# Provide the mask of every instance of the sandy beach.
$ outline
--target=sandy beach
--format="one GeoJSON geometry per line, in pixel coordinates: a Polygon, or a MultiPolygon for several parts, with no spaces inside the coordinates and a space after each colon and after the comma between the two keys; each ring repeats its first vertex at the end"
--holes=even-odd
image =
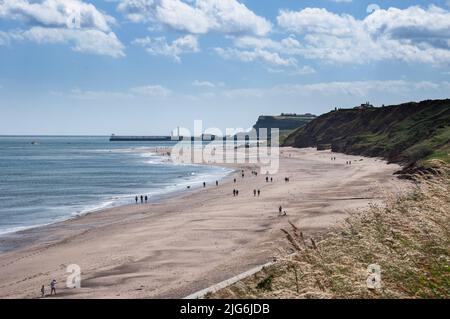
{"type": "Polygon", "coordinates": [[[287,245],[280,229],[289,227],[289,221],[293,222],[309,235],[321,233],[345,218],[349,212],[354,212],[370,203],[382,201],[385,196],[408,189],[410,182],[399,180],[392,174],[401,167],[373,158],[365,158],[309,149],[284,148],[281,152],[279,173],[272,175],[273,182],[266,183],[265,175],[254,176],[250,172],[259,168],[252,164],[230,165],[238,170],[217,186],[209,185],[204,189],[187,189],[174,197],[162,200],[154,203],[122,206],[90,214],[39,229],[25,231],[15,235],[8,241],[32,239],[32,244],[0,255],[0,298],[39,298],[41,285],[45,285],[48,293],[50,281],[55,278],[57,282],[57,297],[68,298],[178,298],[183,297],[271,260],[287,245]],[[81,267],[81,289],[66,289],[66,266],[74,263],[81,267]],[[278,217],[278,208],[281,204],[288,216],[278,217]],[[261,197],[254,197],[253,189],[261,189],[261,197]],[[233,197],[233,189],[239,189],[239,197],[233,197]],[[241,169],[245,170],[245,178],[241,178],[241,169]],[[337,157],[337,161],[330,161],[331,156],[337,157]],[[285,182],[285,177],[289,177],[291,182],[285,182]],[[353,165],[345,165],[350,159],[353,165]]]}

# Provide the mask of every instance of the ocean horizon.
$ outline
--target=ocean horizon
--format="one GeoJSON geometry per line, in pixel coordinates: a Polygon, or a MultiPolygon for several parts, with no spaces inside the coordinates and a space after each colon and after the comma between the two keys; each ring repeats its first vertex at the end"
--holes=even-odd
{"type": "Polygon", "coordinates": [[[126,204],[133,204],[136,195],[147,195],[150,202],[162,197],[185,189],[188,185],[192,187],[222,179],[233,170],[224,168],[202,165],[178,165],[170,162],[168,158],[155,153],[156,148],[173,146],[176,142],[109,142],[109,136],[66,136],[0,135],[0,236],[31,228],[42,226],[62,221],[91,212],[126,204]]]}

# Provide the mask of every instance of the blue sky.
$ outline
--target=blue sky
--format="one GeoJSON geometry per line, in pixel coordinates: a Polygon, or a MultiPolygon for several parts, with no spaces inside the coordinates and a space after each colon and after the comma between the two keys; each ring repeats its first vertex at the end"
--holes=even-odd
{"type": "Polygon", "coordinates": [[[251,127],[259,115],[289,112],[322,114],[335,107],[351,107],[368,100],[377,105],[435,98],[448,98],[450,90],[450,1],[399,1],[313,0],[309,1],[157,0],[0,0],[0,134],[164,134],[178,125],[191,128],[195,119],[203,119],[205,127],[251,127]]]}

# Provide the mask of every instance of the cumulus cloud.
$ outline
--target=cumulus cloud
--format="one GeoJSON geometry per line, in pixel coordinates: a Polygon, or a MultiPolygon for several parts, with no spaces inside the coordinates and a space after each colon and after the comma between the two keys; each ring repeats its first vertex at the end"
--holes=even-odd
{"type": "Polygon", "coordinates": [[[306,75],[316,73],[315,69],[310,66],[299,66],[297,59],[293,56],[301,53],[301,46],[299,41],[293,36],[289,36],[278,41],[263,37],[244,36],[232,38],[234,47],[230,48],[214,48],[215,52],[224,59],[232,59],[244,62],[251,62],[258,61],[263,63],[268,71],[272,73],[285,73],[291,75],[306,75]]]}
{"type": "Polygon", "coordinates": [[[236,59],[245,62],[261,61],[272,65],[288,67],[289,66],[295,66],[297,62],[293,57],[285,58],[281,57],[278,53],[269,51],[262,49],[257,48],[251,51],[247,50],[240,50],[232,48],[215,48],[215,52],[220,56],[225,59],[236,59]]]}
{"type": "Polygon", "coordinates": [[[286,31],[294,33],[301,37],[302,46],[296,52],[308,58],[327,60],[331,62],[350,63],[358,62],[363,63],[373,61],[389,59],[397,59],[409,62],[419,62],[435,64],[446,63],[450,62],[450,11],[432,5],[426,8],[415,6],[404,9],[394,8],[375,10],[364,19],[360,20],[346,14],[337,14],[330,12],[325,9],[309,8],[299,11],[281,10],[277,18],[277,24],[286,31]]]}
{"type": "Polygon", "coordinates": [[[122,13],[132,22],[150,22],[159,23],[174,29],[184,31],[195,34],[204,34],[212,31],[230,34],[248,33],[261,36],[267,34],[271,29],[271,23],[264,18],[257,15],[243,4],[235,0],[196,0],[192,1],[172,0],[123,0],[117,5],[117,10],[122,13]]]}
{"type": "Polygon", "coordinates": [[[180,54],[198,52],[199,50],[198,40],[196,36],[191,35],[187,35],[176,39],[170,43],[168,43],[165,37],[149,38],[151,37],[139,38],[133,41],[133,44],[141,46],[145,48],[147,52],[153,55],[158,55],[167,56],[173,58],[177,62],[181,61],[180,54]]]}
{"type": "Polygon", "coordinates": [[[53,28],[33,27],[19,35],[23,38],[38,43],[43,43],[62,44],[66,43],[71,44],[74,51],[88,53],[103,55],[108,55],[116,58],[124,56],[124,47],[113,32],[107,33],[93,29],[85,30],[73,29],[53,28]]]}
{"type": "Polygon", "coordinates": [[[19,22],[31,27],[27,30],[16,30],[7,32],[6,37],[4,31],[0,38],[0,42],[4,42],[14,40],[27,40],[34,41],[38,43],[70,43],[75,51],[118,57],[124,56],[124,47],[117,37],[111,30],[111,25],[115,25],[115,19],[112,17],[99,11],[94,5],[78,0],[44,0],[40,1],[22,0],[0,0],[0,19],[2,19],[19,22]]]}

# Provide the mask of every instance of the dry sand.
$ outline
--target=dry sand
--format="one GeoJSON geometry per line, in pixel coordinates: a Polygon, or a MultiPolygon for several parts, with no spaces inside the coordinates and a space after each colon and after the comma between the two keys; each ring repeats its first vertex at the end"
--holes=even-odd
{"type": "Polygon", "coordinates": [[[240,171],[230,176],[217,187],[211,184],[205,189],[187,190],[173,198],[150,204],[125,206],[109,209],[39,229],[19,233],[16,238],[32,238],[34,244],[0,255],[0,298],[38,298],[41,285],[45,284],[48,293],[51,279],[57,279],[57,297],[72,298],[180,298],[271,260],[284,245],[285,241],[280,229],[288,227],[288,221],[292,221],[305,232],[312,234],[325,231],[347,216],[348,212],[381,200],[389,193],[403,191],[409,187],[409,183],[396,179],[392,174],[400,168],[377,159],[335,154],[337,161],[331,161],[331,152],[308,149],[288,149],[282,149],[279,172],[273,176],[274,182],[266,184],[264,175],[252,176],[250,171],[256,169],[256,165],[233,165],[239,169],[245,169],[245,178],[241,178],[240,171]],[[80,290],[64,288],[67,276],[66,268],[70,263],[81,266],[82,278],[80,290]],[[278,217],[278,208],[281,204],[287,212],[287,217],[278,217]],[[253,189],[261,189],[261,197],[254,198],[253,189]],[[233,187],[239,189],[239,197],[233,197],[233,187]],[[353,165],[346,165],[346,160],[353,160],[353,165]],[[284,181],[284,177],[290,177],[289,184],[284,181]]]}

